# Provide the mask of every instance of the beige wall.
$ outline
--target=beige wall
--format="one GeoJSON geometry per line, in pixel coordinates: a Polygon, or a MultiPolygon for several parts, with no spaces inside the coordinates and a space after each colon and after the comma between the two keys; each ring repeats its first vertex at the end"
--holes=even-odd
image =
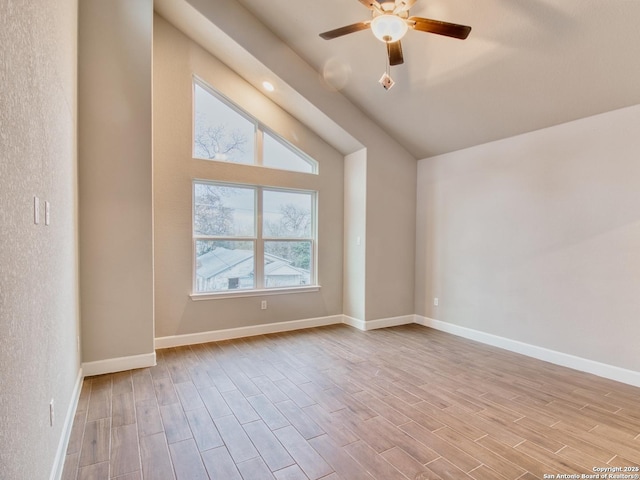
{"type": "Polygon", "coordinates": [[[344,289],[343,311],[344,315],[361,320],[365,320],[366,290],[366,238],[367,162],[367,151],[363,149],[345,156],[344,165],[345,202],[344,209],[344,289]]]}
{"type": "Polygon", "coordinates": [[[82,337],[83,363],[145,354],[152,355],[154,351],[153,332],[152,197],[151,76],[153,0],[82,0],[80,4],[79,55],[79,140],[80,256],[82,337]]]}
{"type": "Polygon", "coordinates": [[[60,442],[64,420],[70,406],[80,366],[76,340],[79,333],[77,290],[76,131],[77,2],[73,0],[53,2],[43,0],[19,3],[0,0],[0,222],[0,446],[0,477],[4,480],[49,479],[60,442]],[[34,225],[34,195],[41,199],[41,224],[34,225]],[[51,223],[44,226],[44,200],[51,203],[51,223]],[[54,398],[55,418],[53,428],[49,424],[49,401],[54,398]]]}
{"type": "Polygon", "coordinates": [[[418,171],[416,313],[435,319],[639,372],[640,358],[635,339],[640,338],[640,164],[640,105],[457,152],[420,161],[418,171]],[[439,307],[433,307],[433,297],[439,297],[439,307]]]}
{"type": "MultiPolygon", "coordinates": [[[[217,30],[229,36],[235,43],[233,52],[242,49],[294,89],[366,149],[366,174],[367,182],[365,195],[366,219],[366,284],[365,302],[362,320],[372,320],[412,314],[414,310],[416,160],[395,140],[338,92],[327,88],[316,71],[237,2],[225,2],[221,0],[186,0],[194,9],[214,24],[217,30]]],[[[344,258],[347,264],[357,263],[358,259],[344,258]]],[[[348,248],[345,255],[359,252],[348,248]]],[[[354,151],[342,153],[350,154],[360,151],[361,146],[354,151]]],[[[353,279],[344,279],[348,283],[353,279]]]]}
{"type": "Polygon", "coordinates": [[[411,157],[403,154],[396,144],[372,140],[367,145],[366,248],[366,305],[365,320],[371,320],[414,314],[415,249],[416,189],[416,178],[417,162],[411,157]]]}
{"type": "Polygon", "coordinates": [[[342,313],[343,157],[337,152],[216,59],[160,17],[156,16],[154,31],[154,151],[156,338],[284,321],[330,316],[342,313]],[[321,288],[319,292],[196,301],[191,300],[192,272],[192,182],[194,178],[285,187],[296,187],[318,191],[318,271],[321,288]],[[192,78],[195,74],[319,162],[319,176],[241,165],[192,159],[192,78]],[[268,299],[268,310],[260,310],[260,301],[268,299]]]}

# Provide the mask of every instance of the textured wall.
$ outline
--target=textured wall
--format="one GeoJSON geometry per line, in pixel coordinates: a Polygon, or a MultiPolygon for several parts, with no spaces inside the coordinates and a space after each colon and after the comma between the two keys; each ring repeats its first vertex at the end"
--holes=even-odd
{"type": "Polygon", "coordinates": [[[153,292],[151,82],[153,0],[82,0],[80,4],[79,58],[79,136],[80,262],[83,363],[153,353],[153,292]]]}
{"type": "Polygon", "coordinates": [[[0,0],[0,446],[0,477],[4,480],[44,479],[49,477],[79,370],[79,358],[76,341],[78,334],[76,212],[76,114],[77,2],[73,0],[53,2],[46,0],[20,1],[0,0]],[[33,219],[33,195],[39,196],[42,202],[40,225],[35,225],[33,219]],[[51,203],[51,224],[44,226],[44,200],[51,203]],[[53,428],[49,426],[49,401],[54,398],[56,418],[53,428]]]}
{"type": "Polygon", "coordinates": [[[640,338],[640,166],[640,106],[619,110],[469,149],[420,161],[418,181],[416,313],[447,322],[635,371],[640,371],[640,359],[635,338],[640,338]],[[439,297],[439,307],[433,307],[433,297],[439,297]]]}
{"type": "Polygon", "coordinates": [[[168,336],[292,320],[329,316],[342,313],[343,156],[332,148],[220,62],[157,15],[154,27],[154,203],[156,307],[156,337],[168,336]],[[318,253],[320,292],[313,292],[268,296],[268,310],[260,310],[261,297],[192,301],[189,296],[192,284],[192,178],[209,178],[238,183],[262,183],[273,186],[306,188],[318,191],[319,228],[318,253]],[[274,130],[319,161],[319,175],[309,175],[266,168],[192,159],[192,77],[194,73],[274,130]]]}
{"type": "Polygon", "coordinates": [[[348,316],[360,320],[365,320],[366,266],[366,235],[367,153],[366,148],[345,156],[344,165],[345,202],[344,213],[344,280],[343,289],[344,293],[343,306],[343,313],[348,316]]]}

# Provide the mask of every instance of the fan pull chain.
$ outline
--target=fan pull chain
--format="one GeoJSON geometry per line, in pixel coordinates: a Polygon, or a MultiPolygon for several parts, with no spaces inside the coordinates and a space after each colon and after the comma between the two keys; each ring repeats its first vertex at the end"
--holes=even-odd
{"type": "Polygon", "coordinates": [[[387,46],[387,55],[385,55],[386,59],[385,71],[379,81],[385,90],[392,88],[395,82],[393,80],[390,75],[390,66],[391,68],[390,61],[388,51],[388,44],[387,46]]]}

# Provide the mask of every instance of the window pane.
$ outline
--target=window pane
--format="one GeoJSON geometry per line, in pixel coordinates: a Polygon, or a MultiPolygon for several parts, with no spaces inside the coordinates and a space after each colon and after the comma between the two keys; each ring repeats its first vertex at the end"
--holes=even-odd
{"type": "Polygon", "coordinates": [[[251,241],[228,241],[196,240],[196,293],[255,288],[254,268],[255,242],[251,241]]]}
{"type": "Polygon", "coordinates": [[[246,118],[198,84],[195,84],[194,95],[195,114],[194,123],[194,155],[198,158],[228,161],[237,163],[254,164],[255,124],[246,118]]]}
{"type": "Polygon", "coordinates": [[[312,193],[307,193],[289,192],[265,190],[263,193],[263,236],[267,238],[308,238],[312,236],[312,228],[313,224],[312,211],[312,193]]]}
{"type": "Polygon", "coordinates": [[[255,188],[232,187],[202,183],[194,183],[194,197],[195,201],[194,210],[194,231],[196,235],[206,235],[230,237],[236,236],[249,237],[255,237],[255,188]]]}
{"type": "Polygon", "coordinates": [[[264,145],[263,165],[270,167],[286,170],[310,173],[314,173],[314,165],[308,160],[286,146],[271,135],[264,131],[263,141],[264,145]]]}
{"type": "Polygon", "coordinates": [[[307,285],[311,284],[311,274],[310,274],[312,250],[310,241],[265,241],[264,245],[265,251],[264,266],[265,288],[307,285]]]}

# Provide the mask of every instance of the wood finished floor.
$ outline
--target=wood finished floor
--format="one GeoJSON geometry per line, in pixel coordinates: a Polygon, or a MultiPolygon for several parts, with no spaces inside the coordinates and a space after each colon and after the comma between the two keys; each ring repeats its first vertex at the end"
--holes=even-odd
{"type": "Polygon", "coordinates": [[[84,382],[65,461],[63,480],[217,479],[224,480],[300,479],[349,480],[464,480],[543,479],[545,474],[593,474],[593,467],[637,467],[640,463],[640,389],[524,357],[420,326],[414,325],[363,332],[335,326],[157,351],[157,367],[89,378],[84,382]]]}

